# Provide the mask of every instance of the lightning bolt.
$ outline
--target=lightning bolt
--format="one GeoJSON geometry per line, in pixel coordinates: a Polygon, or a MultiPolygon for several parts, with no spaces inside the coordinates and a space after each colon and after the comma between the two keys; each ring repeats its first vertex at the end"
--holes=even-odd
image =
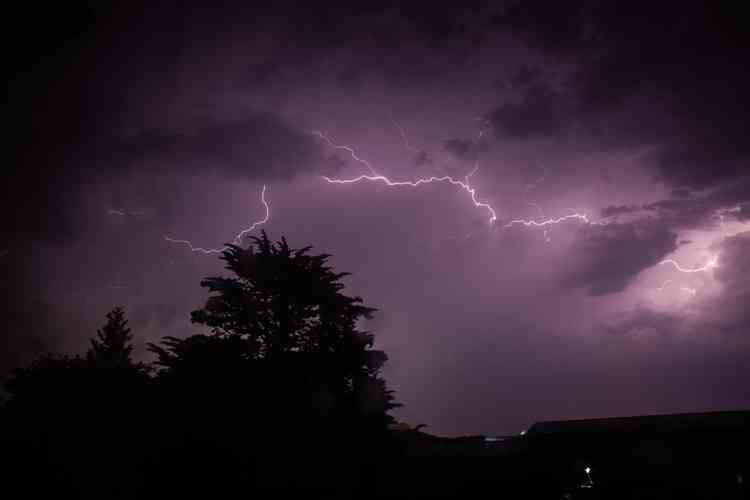
{"type": "MultiPolygon", "coordinates": [[[[535,208],[539,213],[540,217],[544,220],[546,216],[543,210],[539,204],[533,202],[529,202],[527,201],[526,203],[531,206],[535,208]]],[[[543,234],[544,238],[547,243],[551,242],[551,238],[549,235],[549,230],[546,226],[543,229],[543,234]]]]}
{"type": "MultiPolygon", "coordinates": [[[[437,183],[448,183],[464,191],[469,195],[474,206],[486,210],[489,214],[489,224],[493,225],[498,219],[495,209],[488,203],[477,198],[476,188],[472,187],[469,180],[479,169],[479,161],[477,160],[472,171],[467,174],[462,181],[450,176],[432,176],[421,178],[411,181],[400,181],[392,180],[386,176],[378,173],[368,161],[358,156],[354,148],[350,146],[337,144],[321,131],[310,132],[322,140],[333,149],[347,151],[353,160],[363,165],[369,170],[370,174],[363,174],[355,177],[344,179],[336,179],[326,176],[321,176],[325,181],[332,184],[353,184],[363,182],[380,182],[389,187],[408,187],[415,188],[424,184],[437,183]]],[[[534,220],[518,219],[509,221],[503,228],[509,228],[515,225],[544,228],[571,220],[575,220],[590,225],[606,225],[608,222],[601,222],[591,221],[586,214],[575,213],[559,217],[538,221],[534,220]]],[[[481,139],[485,131],[483,128],[479,133],[477,140],[481,139]]],[[[546,171],[542,178],[539,182],[546,176],[546,171]]]]}
{"type": "Polygon", "coordinates": [[[674,266],[676,270],[685,273],[695,273],[707,271],[714,268],[718,267],[718,256],[713,256],[707,263],[702,266],[698,266],[691,268],[685,268],[681,266],[678,262],[673,259],[666,259],[661,261],[658,265],[666,264],[670,264],[674,266]]]}
{"type": "Polygon", "coordinates": [[[327,143],[332,149],[340,150],[344,150],[348,152],[353,159],[366,167],[369,171],[372,177],[380,177],[375,170],[369,162],[357,156],[357,155],[353,148],[343,145],[338,145],[332,142],[326,135],[319,131],[312,131],[311,133],[327,143]]]}
{"type": "MultiPolygon", "coordinates": [[[[266,189],[266,185],[263,185],[261,192],[261,202],[265,209],[265,216],[261,219],[251,224],[248,228],[244,229],[237,234],[233,240],[233,244],[238,245],[241,243],[243,237],[259,226],[266,223],[270,217],[270,208],[265,198],[266,189]]],[[[199,252],[205,254],[213,254],[220,253],[229,248],[226,246],[219,248],[210,248],[196,247],[188,240],[174,239],[164,235],[165,240],[171,243],[183,244],[189,247],[192,252],[199,252]]]]}
{"type": "Polygon", "coordinates": [[[486,210],[489,214],[489,224],[493,224],[497,219],[497,215],[494,209],[488,202],[480,201],[477,197],[476,188],[471,187],[469,183],[469,177],[478,171],[478,163],[472,172],[466,176],[464,181],[458,180],[451,176],[431,176],[411,181],[394,181],[385,176],[378,173],[369,162],[359,157],[351,146],[338,145],[320,131],[311,132],[327,143],[330,147],[334,149],[347,151],[353,159],[366,167],[371,173],[347,179],[334,179],[327,176],[321,176],[325,181],[332,184],[353,184],[363,182],[380,182],[389,187],[408,187],[415,188],[424,184],[437,183],[446,183],[455,186],[469,194],[471,200],[475,207],[486,210]]]}
{"type": "Polygon", "coordinates": [[[509,221],[504,227],[509,228],[515,225],[521,225],[527,227],[537,227],[542,228],[553,225],[562,223],[569,220],[576,220],[589,225],[607,225],[607,222],[595,221],[591,221],[586,214],[574,213],[555,218],[548,219],[539,221],[522,219],[517,219],[509,221]]]}
{"type": "MultiPolygon", "coordinates": [[[[544,211],[540,205],[534,202],[528,201],[528,196],[530,191],[536,189],[538,185],[542,183],[546,179],[547,173],[546,167],[542,166],[542,173],[539,178],[527,184],[524,191],[524,199],[527,205],[531,206],[537,210],[542,221],[547,218],[544,211]]],[[[546,227],[543,227],[543,236],[546,243],[551,243],[551,238],[549,234],[550,230],[546,227]]]]}
{"type": "Polygon", "coordinates": [[[425,178],[420,178],[415,181],[393,181],[382,175],[360,175],[360,176],[348,179],[335,179],[325,176],[322,178],[327,182],[333,184],[352,184],[365,181],[381,182],[390,187],[417,187],[423,184],[445,182],[458,187],[467,192],[470,196],[475,207],[484,209],[490,214],[488,223],[492,224],[498,219],[495,211],[490,204],[481,201],[477,199],[476,190],[466,183],[449,176],[432,176],[425,178]]]}

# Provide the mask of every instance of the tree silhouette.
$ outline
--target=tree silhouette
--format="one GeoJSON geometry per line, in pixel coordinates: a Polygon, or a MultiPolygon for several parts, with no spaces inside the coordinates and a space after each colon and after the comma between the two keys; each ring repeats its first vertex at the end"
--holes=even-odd
{"type": "Polygon", "coordinates": [[[201,283],[211,294],[204,307],[191,313],[192,322],[211,327],[213,340],[194,336],[187,339],[166,338],[161,346],[150,344],[148,348],[158,356],[157,363],[168,371],[189,365],[198,356],[207,356],[210,349],[215,361],[225,360],[214,365],[227,363],[227,350],[236,353],[235,360],[244,359],[276,371],[276,384],[284,379],[296,387],[288,390],[304,388],[316,392],[320,404],[328,398],[355,405],[359,411],[384,418],[387,411],[395,407],[392,394],[377,374],[388,357],[382,351],[372,350],[374,336],[357,328],[358,320],[371,318],[376,309],[363,305],[361,297],[351,297],[344,294],[341,279],[350,273],[334,273],[328,264],[329,254],[310,254],[311,246],[293,250],[284,238],[274,244],[263,231],[260,237],[253,237],[248,249],[229,244],[221,257],[235,276],[206,278],[201,283]]]}
{"type": "Polygon", "coordinates": [[[90,339],[90,346],[86,356],[89,361],[93,363],[111,366],[128,366],[132,365],[131,355],[133,348],[131,344],[133,337],[130,328],[127,327],[127,321],[124,316],[124,309],[121,307],[117,307],[106,314],[107,322],[102,328],[97,330],[97,337],[90,339]]]}
{"type": "Polygon", "coordinates": [[[113,498],[136,489],[138,480],[123,481],[122,476],[136,477],[145,425],[145,409],[151,407],[148,370],[145,364],[132,361],[132,337],[122,308],[116,308],[106,315],[107,321],[90,342],[91,346],[85,356],[44,354],[25,367],[14,370],[4,386],[11,396],[3,409],[13,432],[2,437],[3,445],[14,451],[24,472],[16,477],[20,482],[26,473],[44,478],[37,485],[39,495],[60,494],[61,490],[76,498],[113,498]]]}
{"type": "Polygon", "coordinates": [[[11,375],[5,383],[5,388],[10,395],[8,404],[14,406],[31,404],[53,406],[65,400],[69,401],[79,395],[78,389],[87,381],[87,375],[84,371],[86,366],[85,360],[79,356],[44,354],[31,362],[28,366],[13,370],[11,375]]]}
{"type": "Polygon", "coordinates": [[[220,257],[227,263],[226,267],[236,275],[232,278],[216,277],[203,280],[200,284],[214,294],[204,308],[192,313],[192,321],[212,327],[214,333],[244,336],[252,343],[256,357],[269,357],[281,352],[341,352],[349,348],[355,336],[365,343],[371,343],[371,338],[356,330],[356,321],[361,318],[369,318],[376,309],[364,306],[361,298],[347,296],[340,292],[345,286],[339,281],[350,273],[335,273],[326,265],[330,254],[309,255],[310,246],[293,251],[284,238],[273,244],[264,231],[260,238],[252,237],[254,244],[246,249],[230,244],[220,257]]]}
{"type": "Polygon", "coordinates": [[[84,357],[77,355],[44,354],[25,367],[15,369],[5,383],[5,387],[11,397],[9,402],[15,405],[25,404],[33,401],[37,404],[57,404],[62,400],[78,402],[91,399],[92,395],[98,392],[98,398],[122,398],[122,391],[127,390],[134,392],[143,388],[131,384],[144,383],[148,373],[148,367],[143,363],[137,363],[132,360],[132,337],[122,308],[118,307],[106,314],[107,321],[104,326],[97,330],[97,337],[90,339],[91,346],[84,357]],[[111,383],[117,386],[108,387],[111,383]]]}
{"type": "Polygon", "coordinates": [[[372,465],[393,449],[387,426],[392,420],[387,411],[395,407],[393,394],[379,374],[388,356],[373,348],[374,336],[358,327],[360,320],[370,318],[375,309],[364,305],[361,298],[344,295],[342,280],[348,273],[335,273],[328,264],[329,254],[312,254],[309,247],[293,250],[284,238],[274,244],[264,232],[246,248],[230,244],[221,256],[233,276],[207,278],[200,284],[211,292],[205,306],[191,314],[192,322],[211,328],[208,333],[184,337],[168,336],[147,348],[157,357],[152,366],[133,360],[133,337],[122,307],[110,310],[84,355],[45,355],[13,373],[5,385],[10,396],[0,409],[0,449],[14,456],[14,478],[21,485],[39,485],[35,495],[80,498],[166,497],[194,494],[216,497],[233,490],[276,489],[304,491],[306,496],[352,496],[357,487],[367,488],[363,477],[372,477],[372,465]]]}
{"type": "Polygon", "coordinates": [[[329,254],[311,254],[311,247],[292,249],[285,239],[273,243],[264,232],[246,248],[229,244],[221,256],[232,276],[206,278],[200,284],[211,292],[204,307],[191,313],[192,322],[210,327],[210,334],[192,335],[186,338],[165,337],[160,344],[149,344],[149,350],[157,355],[157,383],[169,401],[170,430],[178,450],[166,452],[180,460],[188,456],[220,455],[224,457],[254,454],[253,466],[221,466],[221,470],[253,470],[258,481],[271,483],[320,484],[355,483],[360,472],[356,463],[376,460],[388,442],[387,424],[393,419],[386,413],[397,405],[379,372],[388,356],[373,348],[374,336],[358,328],[359,320],[371,317],[375,309],[364,305],[361,298],[344,295],[342,279],[349,273],[335,273],[328,264],[329,254]],[[179,445],[188,435],[194,444],[189,452],[179,445]],[[200,394],[200,404],[196,404],[196,394],[200,394]]]}

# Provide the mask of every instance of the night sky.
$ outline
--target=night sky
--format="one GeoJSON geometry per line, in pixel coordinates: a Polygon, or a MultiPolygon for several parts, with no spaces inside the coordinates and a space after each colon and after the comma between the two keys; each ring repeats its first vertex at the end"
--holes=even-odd
{"type": "Polygon", "coordinates": [[[6,12],[6,23],[22,29],[4,40],[10,68],[5,139],[16,153],[2,175],[0,273],[2,285],[0,367],[4,372],[45,351],[80,352],[113,305],[124,305],[144,360],[146,341],[201,331],[188,316],[207,299],[199,279],[224,272],[221,260],[164,237],[190,241],[195,247],[218,248],[265,215],[261,189],[270,209],[269,220],[255,230],[330,254],[336,270],[352,272],[346,290],[381,311],[363,327],[375,333],[377,346],[390,356],[384,374],[403,406],[394,416],[441,435],[517,433],[540,420],[737,409],[750,407],[750,141],[747,136],[750,80],[744,18],[736,11],[690,2],[542,2],[458,2],[446,9],[433,2],[324,3],[275,1],[268,8],[201,8],[181,2],[112,8],[97,6],[22,7],[6,12]],[[420,185],[388,185],[436,178],[420,185]]]}

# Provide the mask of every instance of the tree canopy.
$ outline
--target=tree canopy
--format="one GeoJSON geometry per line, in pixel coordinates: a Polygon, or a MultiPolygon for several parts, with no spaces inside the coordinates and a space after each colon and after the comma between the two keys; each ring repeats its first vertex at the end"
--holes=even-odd
{"type": "Polygon", "coordinates": [[[199,335],[183,339],[172,337],[165,338],[161,345],[150,344],[149,349],[157,355],[157,363],[165,376],[186,372],[189,367],[204,368],[208,363],[220,370],[246,362],[255,362],[254,369],[275,370],[275,384],[285,381],[289,391],[303,387],[368,414],[378,414],[385,419],[385,413],[396,406],[391,393],[379,377],[379,371],[387,359],[384,352],[372,349],[374,339],[371,334],[358,328],[359,320],[371,318],[376,309],[365,305],[360,297],[352,297],[343,293],[344,285],[341,280],[350,273],[335,273],[328,264],[329,254],[311,254],[312,247],[293,249],[284,238],[273,243],[263,231],[260,237],[253,237],[248,248],[228,244],[221,257],[233,277],[212,277],[202,280],[201,285],[209,290],[210,296],[203,308],[192,312],[191,321],[211,327],[211,336],[199,335]]]}

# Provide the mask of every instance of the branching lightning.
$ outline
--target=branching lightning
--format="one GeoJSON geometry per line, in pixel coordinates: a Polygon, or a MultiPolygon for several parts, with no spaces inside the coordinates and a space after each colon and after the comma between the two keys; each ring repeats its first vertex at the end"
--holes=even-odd
{"type": "Polygon", "coordinates": [[[360,176],[348,179],[335,179],[325,176],[322,177],[327,182],[333,184],[352,184],[364,181],[379,181],[390,187],[417,187],[423,184],[442,182],[446,182],[452,185],[458,186],[469,194],[473,203],[476,207],[485,209],[490,214],[489,221],[490,224],[494,223],[497,218],[495,211],[489,204],[478,200],[476,196],[476,189],[469,186],[467,183],[457,180],[450,176],[433,176],[425,178],[421,178],[414,181],[393,181],[382,175],[360,175],[360,176]]]}
{"type": "MultiPolygon", "coordinates": [[[[321,131],[310,132],[322,140],[333,149],[347,151],[352,159],[366,167],[370,173],[344,179],[321,176],[325,181],[332,184],[353,184],[363,182],[380,182],[389,187],[408,187],[415,188],[424,184],[437,183],[447,183],[457,187],[468,193],[474,206],[489,212],[488,224],[493,225],[498,219],[496,210],[487,202],[478,199],[476,188],[471,186],[470,179],[479,169],[479,160],[475,162],[474,168],[465,176],[463,181],[448,175],[423,177],[410,181],[397,181],[378,173],[368,161],[358,156],[354,148],[350,146],[337,144],[321,131]]],[[[509,221],[503,228],[509,228],[515,225],[522,225],[526,227],[536,227],[545,229],[545,239],[549,241],[546,231],[548,226],[574,220],[590,225],[606,225],[608,222],[601,222],[591,221],[586,214],[576,213],[556,218],[544,219],[539,221],[535,220],[518,219],[509,221]]],[[[403,128],[394,121],[394,125],[398,128],[407,149],[411,148],[403,128]]],[[[541,178],[528,186],[526,192],[545,179],[546,175],[546,169],[541,178]]],[[[481,139],[485,131],[483,128],[479,133],[477,140],[481,139]]]]}
{"type": "MultiPolygon", "coordinates": [[[[659,265],[668,264],[672,265],[678,272],[690,274],[704,272],[718,267],[718,255],[715,255],[708,260],[704,265],[690,268],[683,267],[675,259],[665,259],[658,263],[659,265]]],[[[684,285],[679,287],[679,290],[689,295],[689,297],[695,297],[698,291],[698,288],[689,287],[684,285]]],[[[676,283],[670,279],[664,282],[661,286],[655,289],[655,291],[660,292],[664,291],[667,286],[676,283]]]]}
{"type": "MultiPolygon", "coordinates": [[[[530,206],[531,206],[537,210],[539,214],[541,219],[545,219],[546,217],[545,213],[540,205],[534,202],[525,202],[530,206]]],[[[544,238],[547,243],[551,242],[551,238],[549,235],[549,230],[546,226],[543,230],[543,234],[544,238]]]]}
{"type": "Polygon", "coordinates": [[[365,166],[373,177],[380,177],[368,161],[358,157],[354,149],[348,146],[334,144],[326,135],[319,131],[313,131],[311,133],[327,143],[332,149],[343,150],[347,151],[350,154],[351,158],[365,166]]]}
{"type": "MultiPolygon", "coordinates": [[[[265,209],[265,216],[261,219],[252,223],[248,228],[244,229],[237,234],[233,240],[233,244],[237,245],[241,244],[242,238],[247,234],[251,232],[259,226],[266,223],[270,217],[270,208],[265,198],[266,189],[266,185],[263,185],[261,192],[261,202],[265,209]]],[[[208,249],[201,247],[196,247],[188,240],[175,239],[165,236],[164,239],[172,243],[184,244],[190,248],[191,252],[199,252],[205,254],[212,254],[221,253],[229,247],[213,248],[208,249]]]]}
{"type": "MultiPolygon", "coordinates": [[[[400,187],[417,188],[424,184],[439,183],[446,183],[456,187],[468,194],[474,207],[485,210],[488,214],[488,223],[493,226],[498,219],[496,210],[489,203],[478,198],[477,189],[471,185],[470,180],[480,169],[479,159],[476,159],[473,169],[461,180],[449,175],[422,177],[415,180],[393,180],[386,176],[378,173],[369,161],[359,156],[353,147],[336,143],[321,131],[309,132],[323,141],[332,149],[346,151],[351,158],[365,167],[368,173],[349,178],[332,178],[328,176],[321,176],[327,183],[344,185],[365,182],[380,182],[389,187],[400,187]]],[[[591,221],[586,214],[575,213],[556,218],[544,219],[544,212],[538,204],[527,202],[539,211],[542,220],[514,219],[502,226],[506,228],[517,226],[544,228],[545,240],[549,242],[547,230],[549,226],[573,220],[590,225],[604,225],[608,223],[591,221]]],[[[237,234],[233,240],[233,244],[240,244],[244,236],[269,220],[270,216],[270,208],[265,198],[266,186],[264,185],[261,192],[261,202],[265,209],[265,216],[237,234]]],[[[164,235],[165,241],[186,245],[193,253],[214,254],[227,250],[226,246],[218,248],[207,248],[194,246],[190,240],[172,238],[164,235]]],[[[397,128],[408,151],[422,153],[410,144],[405,131],[391,116],[392,123],[397,128]]],[[[121,216],[141,216],[144,212],[127,212],[111,209],[109,214],[121,216]]],[[[545,179],[547,173],[545,169],[540,179],[526,186],[526,193],[545,179]]],[[[477,137],[477,142],[482,138],[486,130],[482,127],[477,137]]]]}
{"type": "Polygon", "coordinates": [[[458,180],[451,176],[433,176],[422,178],[412,181],[394,181],[383,175],[378,174],[369,162],[357,156],[356,152],[352,147],[336,144],[324,134],[318,130],[312,133],[325,141],[331,148],[348,151],[352,159],[364,165],[370,172],[370,174],[364,174],[356,177],[345,179],[334,179],[327,176],[321,176],[325,181],[332,184],[351,184],[368,181],[375,182],[381,182],[390,187],[410,187],[415,188],[424,184],[437,183],[448,183],[461,189],[468,193],[475,207],[485,209],[489,214],[489,223],[492,224],[497,220],[497,215],[494,209],[488,202],[480,201],[477,197],[476,188],[471,187],[469,183],[469,179],[478,169],[478,163],[475,167],[473,171],[466,175],[464,181],[458,180]]]}

